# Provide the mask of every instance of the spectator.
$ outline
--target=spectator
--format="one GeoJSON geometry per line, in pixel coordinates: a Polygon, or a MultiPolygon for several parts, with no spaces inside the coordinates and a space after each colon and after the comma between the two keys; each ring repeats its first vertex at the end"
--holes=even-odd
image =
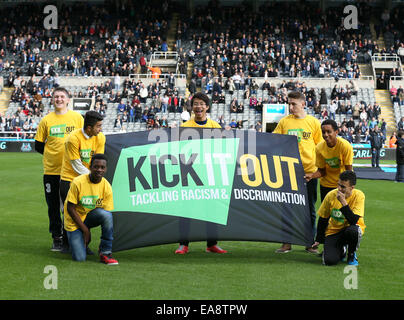
{"type": "Polygon", "coordinates": [[[163,116],[161,120],[160,121],[160,126],[163,128],[168,128],[168,122],[166,116],[163,116]]]}
{"type": "Polygon", "coordinates": [[[122,131],[123,127],[123,121],[120,114],[118,114],[117,117],[114,122],[114,130],[118,131],[122,131]]]}
{"type": "Polygon", "coordinates": [[[217,121],[221,126],[223,130],[224,129],[226,125],[226,122],[223,115],[221,115],[217,121]]]}
{"type": "Polygon", "coordinates": [[[398,182],[404,182],[404,131],[400,130],[402,131],[398,131],[397,136],[396,147],[397,145],[396,152],[396,156],[397,170],[395,180],[398,182]]]}
{"type": "Polygon", "coordinates": [[[230,112],[233,113],[237,113],[238,109],[238,104],[239,106],[237,99],[238,98],[233,98],[233,99],[230,104],[230,112]]]}
{"type": "Polygon", "coordinates": [[[258,101],[255,95],[252,95],[250,99],[249,100],[249,107],[255,109],[256,109],[258,101]]]}
{"type": "Polygon", "coordinates": [[[164,94],[164,95],[161,99],[162,112],[165,113],[167,112],[167,110],[169,102],[169,98],[167,94],[164,94]]]}
{"type": "Polygon", "coordinates": [[[397,124],[397,130],[398,130],[404,131],[404,117],[401,117],[401,118],[397,124]]]}
{"type": "Polygon", "coordinates": [[[123,100],[120,100],[120,102],[117,107],[117,109],[118,113],[123,114],[127,109],[127,107],[123,100]]]}
{"type": "Polygon", "coordinates": [[[191,116],[188,110],[186,109],[184,109],[180,116],[183,123],[188,122],[186,121],[190,120],[191,116]]]}
{"type": "Polygon", "coordinates": [[[378,127],[378,121],[374,118],[376,117],[372,117],[371,121],[369,121],[369,129],[373,130],[371,129],[374,129],[377,125],[378,127]]]}
{"type": "Polygon", "coordinates": [[[397,138],[396,132],[393,132],[393,133],[390,138],[389,141],[389,148],[396,148],[396,144],[397,138]]]}
{"type": "Polygon", "coordinates": [[[380,155],[380,151],[383,146],[383,137],[377,126],[376,126],[370,136],[370,140],[372,152],[372,167],[375,167],[380,168],[379,163],[380,155]]]}
{"type": "Polygon", "coordinates": [[[229,122],[229,126],[233,129],[236,129],[237,125],[237,123],[235,119],[232,119],[230,123],[229,122]]]}
{"type": "Polygon", "coordinates": [[[380,122],[377,124],[380,126],[380,130],[384,138],[384,142],[386,140],[387,136],[387,124],[383,117],[380,122]]]}
{"type": "Polygon", "coordinates": [[[242,102],[240,102],[237,107],[237,108],[236,112],[239,113],[243,113],[244,111],[244,103],[242,102]]]}
{"type": "Polygon", "coordinates": [[[347,123],[347,128],[352,129],[350,128],[355,128],[355,123],[353,117],[350,117],[349,121],[347,123]]]}
{"type": "Polygon", "coordinates": [[[329,119],[335,120],[335,116],[337,108],[338,108],[337,101],[335,100],[333,101],[332,102],[329,107],[329,119]]]}
{"type": "Polygon", "coordinates": [[[236,129],[241,129],[239,130],[243,129],[244,125],[243,126],[243,122],[247,121],[245,120],[240,120],[238,121],[237,122],[236,129]]]}
{"type": "Polygon", "coordinates": [[[360,120],[364,122],[367,122],[368,116],[368,115],[365,109],[364,108],[360,114],[360,120]]]}

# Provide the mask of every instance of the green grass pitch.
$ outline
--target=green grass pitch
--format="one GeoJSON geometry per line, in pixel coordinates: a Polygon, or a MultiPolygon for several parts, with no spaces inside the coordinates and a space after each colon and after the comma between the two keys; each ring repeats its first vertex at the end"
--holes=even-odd
{"type": "MultiPolygon", "coordinates": [[[[273,253],[280,245],[273,243],[223,241],[219,243],[230,252],[224,255],[205,254],[203,242],[191,243],[189,255],[183,256],[174,255],[177,244],[162,245],[119,252],[114,255],[121,263],[117,266],[102,265],[94,255],[84,263],[73,262],[70,256],[50,251],[51,239],[48,229],[47,209],[43,193],[41,155],[33,153],[1,153],[0,158],[0,281],[1,285],[0,299],[12,300],[17,299],[101,299],[190,300],[210,299],[215,300],[319,299],[336,300],[369,299],[403,299],[404,267],[404,185],[388,181],[358,180],[357,187],[366,193],[365,216],[366,230],[358,254],[360,265],[357,270],[356,288],[346,288],[347,278],[354,273],[344,273],[345,263],[332,267],[322,266],[320,258],[306,253],[303,247],[295,246],[293,252],[286,254],[273,253]],[[49,265],[57,267],[57,289],[46,289],[44,283],[48,274],[43,271],[49,265]]],[[[99,242],[99,229],[92,230],[92,248],[95,252],[99,242]]]]}

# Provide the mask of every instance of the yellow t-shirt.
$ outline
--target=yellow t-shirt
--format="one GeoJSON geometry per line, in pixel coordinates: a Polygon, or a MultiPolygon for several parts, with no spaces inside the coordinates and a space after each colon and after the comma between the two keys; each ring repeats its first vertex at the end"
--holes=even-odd
{"type": "Polygon", "coordinates": [[[193,118],[180,125],[182,126],[180,127],[184,127],[209,128],[222,128],[220,125],[220,124],[213,120],[208,118],[206,124],[202,125],[197,124],[193,118]]]}
{"type": "Polygon", "coordinates": [[[95,153],[104,153],[106,139],[104,134],[101,132],[96,136],[88,138],[83,134],[83,129],[78,129],[71,134],[66,140],[65,145],[65,150],[62,167],[61,174],[61,179],[67,181],[71,181],[78,175],[71,165],[70,161],[80,159],[83,165],[88,169],[89,169],[91,158],[95,153]]]}
{"type": "Polygon", "coordinates": [[[60,175],[62,165],[64,150],[64,144],[67,136],[75,130],[84,126],[84,119],[82,115],[75,111],[69,110],[68,112],[62,115],[57,115],[54,111],[45,116],[39,123],[35,137],[35,140],[45,143],[43,158],[43,162],[44,174],[49,175],[60,175]]]}
{"type": "Polygon", "coordinates": [[[333,148],[329,148],[324,140],[316,146],[316,166],[319,168],[325,168],[326,172],[326,176],[320,178],[320,184],[325,187],[332,188],[336,188],[339,180],[339,176],[345,169],[345,165],[353,165],[353,148],[351,144],[346,140],[337,136],[337,143],[333,148]]]}
{"type": "Polygon", "coordinates": [[[280,120],[273,133],[279,134],[294,135],[298,137],[298,146],[300,155],[305,173],[314,173],[317,169],[316,164],[316,150],[315,152],[316,145],[322,141],[321,123],[314,116],[307,115],[302,119],[298,119],[293,115],[288,115],[280,120]]]}
{"type": "Polygon", "coordinates": [[[70,215],[67,210],[67,201],[76,204],[76,211],[83,222],[86,218],[87,214],[95,208],[102,208],[107,211],[113,211],[113,197],[112,188],[109,182],[104,178],[102,178],[101,182],[96,184],[92,183],[89,178],[89,174],[85,174],[77,177],[71,182],[70,187],[64,206],[64,228],[68,231],[74,231],[78,229],[78,227],[70,215]]]}
{"type": "MultiPolygon", "coordinates": [[[[327,236],[338,233],[343,229],[349,226],[349,224],[340,210],[342,206],[337,197],[337,189],[334,189],[327,194],[318,211],[318,215],[323,218],[327,218],[330,217],[326,231],[324,236],[327,236]]],[[[365,196],[363,192],[357,189],[353,189],[351,196],[348,198],[346,200],[352,212],[360,217],[357,222],[357,224],[361,229],[363,235],[366,227],[364,223],[364,216],[365,196]]]]}

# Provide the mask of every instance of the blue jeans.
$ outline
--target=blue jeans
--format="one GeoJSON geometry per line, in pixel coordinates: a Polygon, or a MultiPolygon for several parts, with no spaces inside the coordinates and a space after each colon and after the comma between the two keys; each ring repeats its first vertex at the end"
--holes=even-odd
{"type": "MultiPolygon", "coordinates": [[[[101,208],[96,208],[88,213],[84,223],[89,229],[101,225],[101,240],[99,248],[101,254],[110,254],[112,251],[113,229],[113,220],[111,212],[105,210],[101,208]]],[[[67,231],[67,235],[72,254],[73,260],[78,261],[86,261],[86,247],[84,241],[83,232],[79,229],[78,229],[74,231],[67,231]]]]}

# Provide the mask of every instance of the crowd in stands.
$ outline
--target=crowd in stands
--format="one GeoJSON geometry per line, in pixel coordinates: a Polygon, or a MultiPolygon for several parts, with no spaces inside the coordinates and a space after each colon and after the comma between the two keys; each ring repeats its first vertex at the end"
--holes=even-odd
{"type": "Polygon", "coordinates": [[[399,6],[392,8],[391,13],[386,9],[381,11],[380,16],[380,23],[375,25],[376,36],[379,37],[380,34],[382,34],[386,45],[386,49],[382,51],[384,53],[397,54],[401,59],[401,63],[404,63],[404,22],[402,18],[404,14],[404,6],[399,6]]]}
{"type": "Polygon", "coordinates": [[[147,2],[140,7],[133,1],[128,1],[126,7],[118,2],[108,1],[104,6],[87,3],[61,4],[58,30],[46,30],[43,26],[41,7],[31,4],[26,4],[19,6],[14,10],[7,8],[0,9],[0,16],[2,23],[0,30],[0,73],[15,76],[48,76],[52,78],[58,75],[91,76],[113,76],[117,74],[124,76],[141,71],[145,72],[146,66],[145,62],[155,50],[167,50],[165,39],[169,24],[170,10],[166,0],[157,7],[151,2],[147,2]]]}
{"type": "MultiPolygon", "coordinates": [[[[191,77],[202,83],[202,78],[206,77],[202,87],[214,76],[229,78],[233,77],[236,86],[247,77],[277,77],[281,76],[296,77],[322,77],[345,78],[359,78],[360,74],[358,63],[360,55],[362,61],[369,61],[371,54],[379,50],[376,43],[371,40],[371,36],[365,22],[356,31],[348,32],[340,25],[340,21],[334,17],[339,9],[328,9],[326,13],[322,14],[319,8],[307,4],[267,3],[256,12],[245,6],[217,9],[213,7],[208,9],[205,14],[182,19],[177,25],[177,44],[181,52],[182,44],[190,43],[188,52],[184,55],[184,59],[192,60],[196,66],[191,77]],[[277,14],[280,12],[288,12],[287,16],[277,14]]],[[[360,4],[364,15],[370,9],[364,4],[360,4]]]]}
{"type": "MultiPolygon", "coordinates": [[[[243,113],[246,108],[260,114],[264,103],[287,103],[287,91],[296,90],[305,94],[306,98],[307,112],[314,115],[321,121],[329,118],[334,120],[338,114],[340,135],[352,143],[367,142],[375,126],[379,126],[386,139],[386,123],[383,119],[379,119],[380,109],[379,104],[367,104],[364,100],[352,105],[350,98],[358,93],[354,81],[344,87],[336,84],[328,98],[324,88],[318,94],[314,88],[308,88],[304,81],[285,81],[277,86],[266,80],[260,87],[252,82],[244,84],[244,89],[243,99],[239,101],[234,96],[230,103],[226,105],[231,113],[243,113]],[[263,98],[256,95],[258,90],[266,91],[267,95],[263,98]]],[[[122,131],[126,123],[137,122],[145,123],[147,129],[153,129],[170,126],[167,117],[169,112],[181,114],[181,120],[186,121],[190,116],[189,97],[183,96],[175,86],[163,79],[159,79],[147,86],[140,80],[126,78],[121,86],[110,79],[100,84],[90,84],[86,89],[70,92],[73,97],[95,98],[95,104],[94,109],[105,116],[108,106],[116,108],[116,118],[114,122],[114,130],[122,131]]],[[[16,112],[12,115],[5,116],[1,115],[2,131],[19,131],[23,137],[32,138],[33,133],[24,135],[24,132],[35,131],[44,111],[42,100],[52,97],[53,87],[43,87],[43,82],[34,76],[29,80],[16,83],[11,101],[19,104],[16,112]]],[[[225,96],[234,93],[225,84],[223,88],[217,78],[211,92],[206,92],[211,96],[212,104],[225,104],[225,96]]],[[[227,123],[221,114],[217,120],[224,128],[245,129],[242,120],[237,121],[233,120],[227,123]]],[[[260,125],[253,127],[257,130],[262,130],[260,125]]]]}
{"type": "MultiPolygon", "coordinates": [[[[335,16],[341,15],[342,8],[329,8],[323,13],[313,4],[266,3],[256,12],[243,4],[239,6],[217,8],[217,3],[212,1],[210,7],[197,9],[194,16],[181,15],[177,25],[177,36],[176,49],[181,54],[180,68],[185,74],[188,60],[197,64],[192,76],[198,83],[205,77],[204,86],[215,76],[228,78],[233,77],[236,86],[246,77],[274,77],[285,76],[349,78],[359,78],[360,72],[357,61],[368,62],[372,53],[397,52],[402,43],[399,27],[403,23],[398,17],[401,9],[394,9],[389,20],[377,30],[393,36],[393,45],[387,49],[380,49],[372,39],[367,22],[372,8],[363,2],[358,4],[360,19],[358,28],[347,31],[335,16]],[[278,12],[288,12],[287,18],[278,12]]],[[[59,75],[92,76],[112,76],[118,73],[121,77],[138,72],[147,73],[146,62],[153,51],[167,51],[166,35],[170,22],[172,9],[167,0],[157,7],[148,2],[139,9],[133,1],[126,2],[128,7],[116,5],[111,1],[104,6],[85,4],[62,5],[62,13],[57,31],[44,29],[40,18],[42,14],[37,6],[22,5],[15,10],[2,9],[0,13],[3,23],[0,29],[0,71],[27,76],[59,75]],[[14,21],[25,21],[21,25],[14,21]]]]}

